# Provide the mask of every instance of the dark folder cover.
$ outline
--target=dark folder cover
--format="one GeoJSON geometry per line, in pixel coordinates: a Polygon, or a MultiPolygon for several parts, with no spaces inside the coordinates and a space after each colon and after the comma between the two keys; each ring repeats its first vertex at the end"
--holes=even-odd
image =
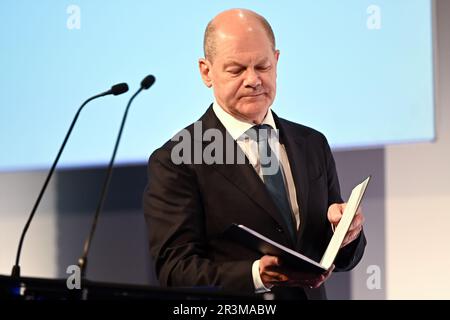
{"type": "Polygon", "coordinates": [[[232,224],[226,231],[228,237],[239,243],[245,244],[246,246],[259,252],[264,255],[268,255],[277,256],[281,259],[282,263],[285,263],[295,270],[320,274],[326,271],[319,263],[295,251],[275,242],[251,229],[242,225],[232,224]]]}

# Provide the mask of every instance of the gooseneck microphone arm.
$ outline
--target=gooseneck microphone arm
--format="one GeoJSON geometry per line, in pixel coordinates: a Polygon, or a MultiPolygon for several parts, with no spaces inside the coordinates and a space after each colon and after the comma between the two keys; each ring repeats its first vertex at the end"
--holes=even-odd
{"type": "Polygon", "coordinates": [[[12,273],[11,276],[15,278],[20,278],[20,258],[23,244],[25,237],[30,225],[32,220],[45,192],[51,178],[55,170],[57,164],[68,140],[71,133],[79,116],[79,115],[86,104],[93,100],[103,96],[110,95],[108,94],[118,95],[128,91],[128,85],[125,83],[121,83],[116,85],[115,85],[109,90],[99,94],[93,96],[86,100],[79,108],[73,119],[69,129],[54,161],[43,185],[22,232],[16,256],[15,264],[12,269],[12,273]]]}
{"type": "Polygon", "coordinates": [[[113,152],[108,166],[106,175],[103,184],[101,193],[96,209],[89,234],[85,241],[82,256],[78,260],[78,265],[80,269],[81,278],[84,279],[87,267],[88,259],[88,255],[93,237],[95,232],[99,216],[103,208],[105,202],[111,179],[113,166],[120,141],[121,137],[127,117],[130,106],[135,97],[143,90],[145,90],[151,87],[155,81],[155,77],[153,75],[149,75],[142,80],[140,88],[136,92],[130,99],[126,107],[118,134],[116,140],[113,152]]]}

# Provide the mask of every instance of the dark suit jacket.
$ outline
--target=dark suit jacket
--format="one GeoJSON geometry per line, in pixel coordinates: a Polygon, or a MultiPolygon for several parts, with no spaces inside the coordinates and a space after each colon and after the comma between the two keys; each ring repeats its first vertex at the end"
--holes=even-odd
{"type": "MultiPolygon", "coordinates": [[[[254,293],[254,288],[251,268],[254,261],[260,258],[260,254],[230,240],[223,236],[225,230],[233,223],[243,224],[280,243],[319,262],[333,233],[327,218],[327,208],[333,203],[341,203],[340,189],[334,161],[328,143],[322,134],[310,128],[280,118],[273,114],[280,133],[280,142],[285,145],[295,183],[300,213],[300,225],[297,242],[292,241],[282,217],[259,176],[250,164],[174,164],[171,159],[171,152],[178,141],[169,141],[151,155],[148,168],[148,185],[144,194],[144,209],[149,234],[151,255],[154,260],[157,275],[162,286],[219,286],[230,292],[254,293]]],[[[363,233],[359,238],[341,250],[335,262],[337,272],[351,269],[361,260],[366,242],[363,233]]],[[[225,135],[229,135],[210,107],[200,119],[202,126],[202,132],[211,128],[217,129],[225,135]]],[[[272,289],[278,298],[297,298],[306,297],[302,288],[280,288],[272,289]]],[[[203,150],[210,142],[194,136],[194,125],[185,128],[191,135],[190,142],[193,150],[203,150]]],[[[305,290],[308,298],[325,298],[324,286],[315,290],[305,290]]],[[[233,140],[234,153],[242,152],[233,140]]]]}

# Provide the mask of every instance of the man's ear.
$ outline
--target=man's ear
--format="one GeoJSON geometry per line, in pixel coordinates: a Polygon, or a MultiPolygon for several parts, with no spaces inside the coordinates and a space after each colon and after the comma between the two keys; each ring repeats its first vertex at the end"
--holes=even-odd
{"type": "Polygon", "coordinates": [[[279,50],[275,50],[275,58],[278,63],[280,52],[279,50]]]}
{"type": "Polygon", "coordinates": [[[275,60],[276,61],[275,64],[275,77],[277,77],[277,66],[279,59],[280,52],[279,50],[275,50],[274,54],[275,60]]]}
{"type": "Polygon", "coordinates": [[[211,63],[207,60],[204,58],[200,58],[199,61],[199,70],[203,81],[208,88],[211,88],[213,84],[210,76],[211,68],[211,63]]]}

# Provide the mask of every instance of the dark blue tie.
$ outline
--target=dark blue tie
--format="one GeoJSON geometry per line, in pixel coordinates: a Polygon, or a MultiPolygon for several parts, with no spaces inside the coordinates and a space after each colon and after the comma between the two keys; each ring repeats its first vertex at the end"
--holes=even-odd
{"type": "Polygon", "coordinates": [[[256,142],[257,140],[259,157],[264,183],[273,200],[280,212],[288,228],[289,234],[294,241],[296,238],[295,225],[292,212],[281,169],[281,165],[278,158],[272,150],[268,142],[268,139],[271,133],[277,133],[269,125],[263,124],[254,126],[245,133],[256,142]]]}

